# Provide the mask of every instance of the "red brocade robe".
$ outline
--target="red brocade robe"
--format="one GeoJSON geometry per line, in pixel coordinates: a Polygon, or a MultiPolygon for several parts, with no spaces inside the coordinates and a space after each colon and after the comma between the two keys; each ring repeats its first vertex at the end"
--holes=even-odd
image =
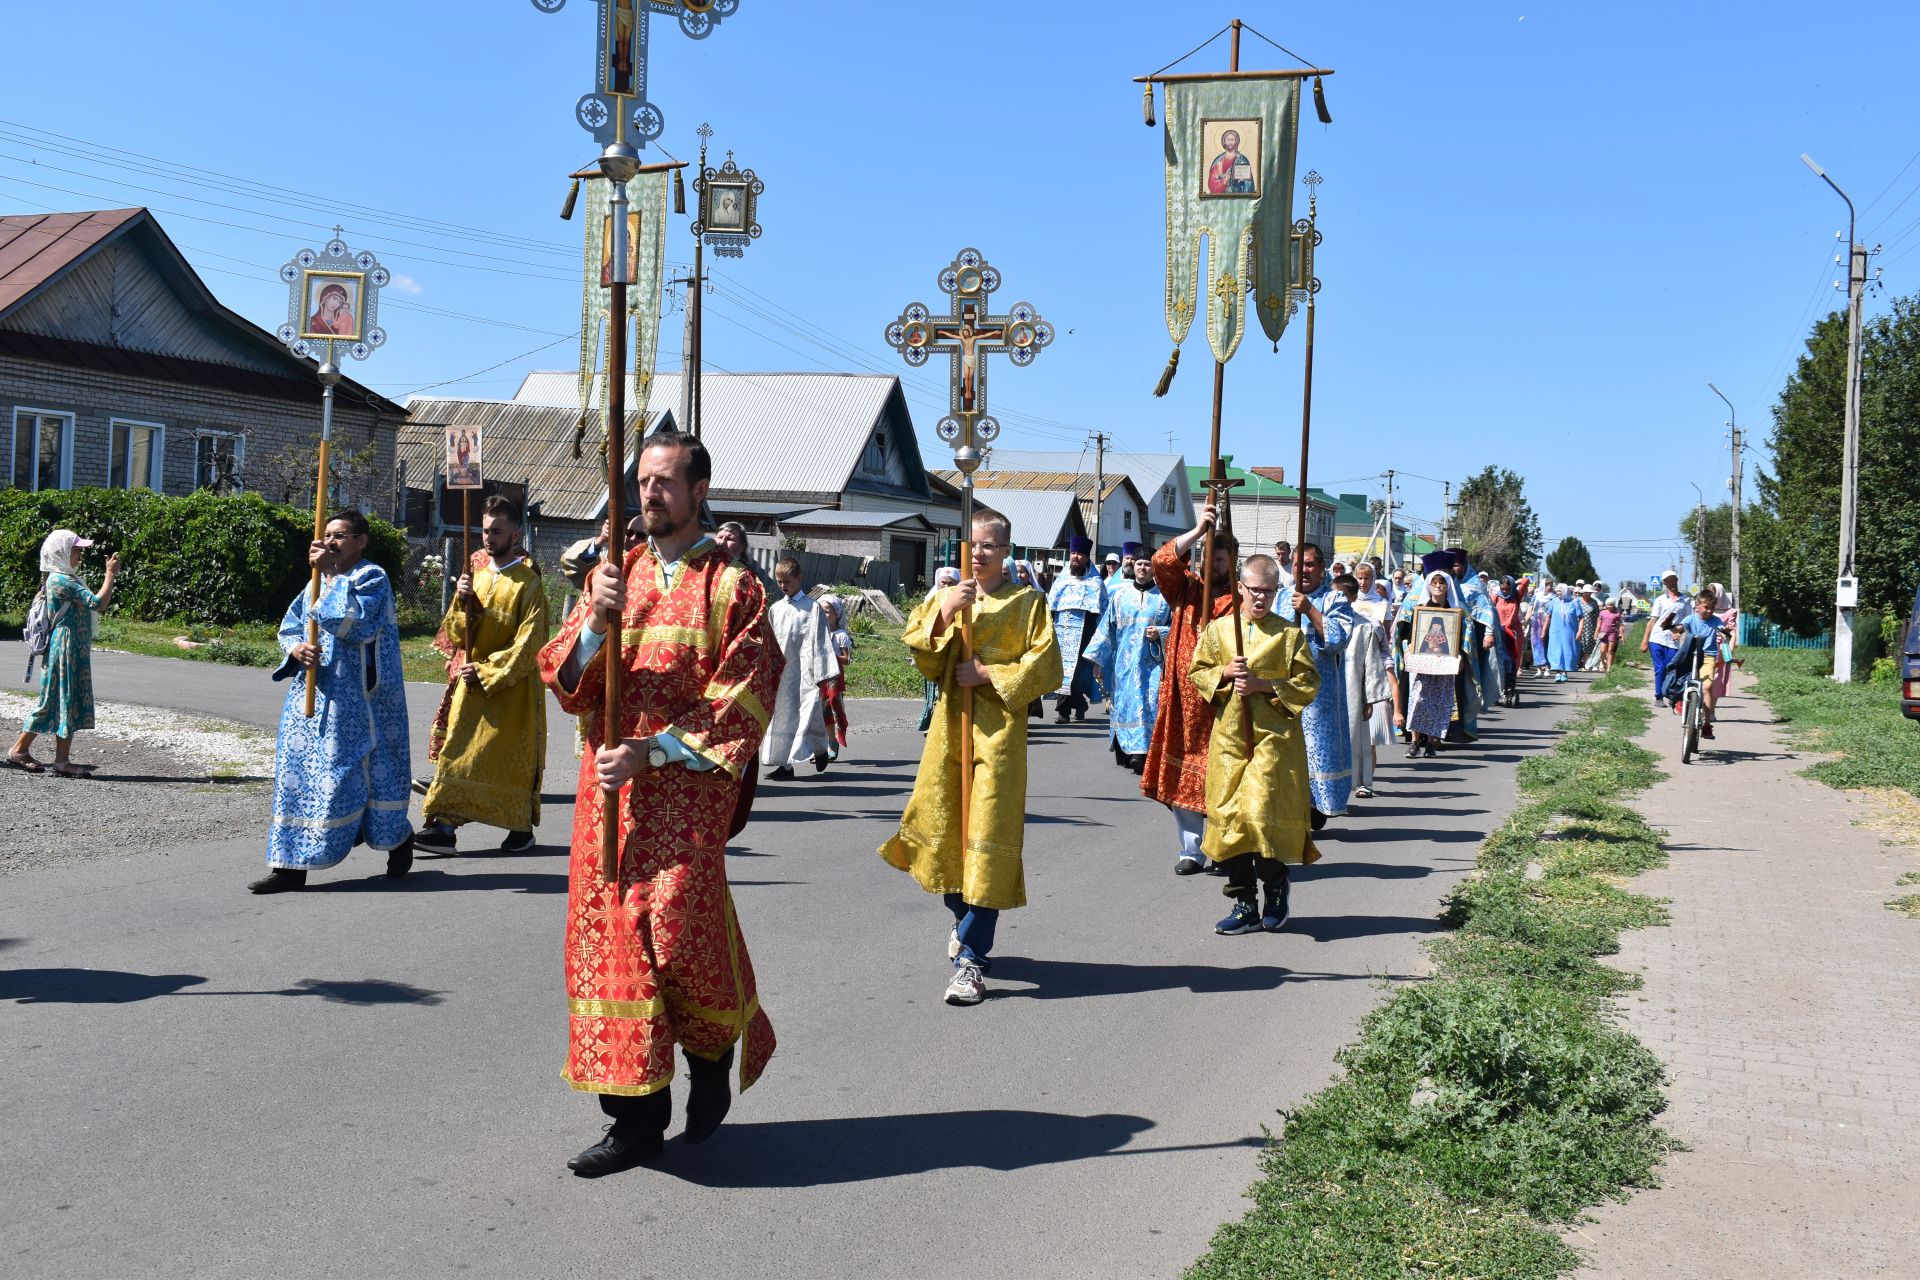
{"type": "Polygon", "coordinates": [[[570,1035],[565,1077],[577,1090],[639,1096],[667,1087],[674,1075],[674,1043],[712,1061],[738,1041],[741,1089],[757,1080],[776,1047],[772,1027],[758,1002],[755,978],[726,878],[725,847],[743,776],[752,773],[784,663],[766,624],[764,592],[756,578],[704,538],[682,558],[670,588],[649,543],[627,553],[627,606],[622,623],[621,738],[670,734],[718,767],[700,772],[678,764],[642,769],[622,791],[620,872],[617,889],[601,877],[600,850],[604,806],[594,761],[603,739],[606,646],[596,651],[570,694],[559,679],[590,614],[582,603],[540,655],[540,672],[566,712],[584,717],[588,749],[583,755],[571,849],[565,956],[570,1035]]]}
{"type": "Polygon", "coordinates": [[[1154,728],[1140,787],[1145,796],[1166,805],[1203,813],[1207,810],[1206,776],[1214,714],[1208,700],[1194,685],[1191,676],[1192,662],[1202,633],[1213,619],[1230,615],[1236,607],[1230,576],[1226,594],[1216,595],[1210,615],[1201,616],[1205,585],[1168,541],[1151,557],[1155,582],[1173,612],[1164,646],[1165,664],[1154,728]]]}

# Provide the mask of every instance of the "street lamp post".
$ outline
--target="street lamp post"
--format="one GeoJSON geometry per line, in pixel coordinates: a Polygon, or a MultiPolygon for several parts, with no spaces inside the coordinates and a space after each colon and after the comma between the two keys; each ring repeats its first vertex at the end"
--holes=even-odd
{"type": "Polygon", "coordinates": [[[1689,480],[1690,486],[1695,488],[1697,500],[1694,526],[1693,549],[1693,579],[1704,580],[1705,519],[1706,511],[1703,492],[1698,484],[1689,480]]]}
{"type": "Polygon", "coordinates": [[[1730,559],[1730,588],[1735,606],[1739,607],[1744,599],[1741,593],[1741,545],[1740,528],[1743,478],[1742,435],[1737,423],[1737,414],[1731,401],[1711,381],[1708,388],[1728,406],[1731,448],[1730,504],[1731,508],[1730,559]]]}
{"type": "Polygon", "coordinates": [[[1848,244],[1848,357],[1838,565],[1834,635],[1834,680],[1847,683],[1852,679],[1852,623],[1859,592],[1854,563],[1859,441],[1861,313],[1866,274],[1866,250],[1855,237],[1856,213],[1852,200],[1809,155],[1802,153],[1802,161],[1841,197],[1849,209],[1848,244]]]}

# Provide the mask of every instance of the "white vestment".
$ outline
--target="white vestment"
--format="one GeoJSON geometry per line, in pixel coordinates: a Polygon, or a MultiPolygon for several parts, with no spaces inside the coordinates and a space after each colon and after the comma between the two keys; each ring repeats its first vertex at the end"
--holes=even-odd
{"type": "Polygon", "coordinates": [[[786,662],[770,722],[762,740],[760,757],[762,765],[793,766],[828,752],[828,735],[820,684],[837,676],[841,669],[833,649],[825,611],[806,595],[778,598],[766,608],[767,623],[786,662]]]}
{"type": "Polygon", "coordinates": [[[1356,617],[1345,654],[1347,710],[1353,757],[1354,785],[1370,788],[1374,774],[1374,744],[1369,729],[1368,704],[1388,702],[1392,699],[1391,676],[1381,638],[1382,628],[1363,617],[1356,617]]]}

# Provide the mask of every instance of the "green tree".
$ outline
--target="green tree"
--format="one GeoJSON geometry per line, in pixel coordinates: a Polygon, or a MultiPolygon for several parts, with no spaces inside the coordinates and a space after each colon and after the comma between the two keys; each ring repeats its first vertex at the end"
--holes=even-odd
{"type": "Polygon", "coordinates": [[[1546,558],[1547,570],[1557,582],[1571,583],[1582,580],[1592,582],[1599,576],[1588,549],[1578,537],[1566,536],[1546,558]]]}
{"type": "MultiPolygon", "coordinates": [[[[1698,579],[1701,584],[1712,582],[1729,583],[1731,576],[1731,541],[1732,509],[1730,501],[1705,510],[1703,522],[1698,508],[1691,510],[1678,521],[1677,530],[1686,540],[1691,549],[1698,579]]],[[[1749,536],[1748,527],[1743,523],[1743,544],[1749,536]]]]}
{"type": "MultiPolygon", "coordinates": [[[[1836,312],[1818,321],[1775,407],[1768,444],[1772,467],[1757,474],[1758,503],[1743,514],[1743,578],[1753,605],[1772,620],[1803,634],[1814,634],[1831,625],[1838,552],[1841,467],[1844,441],[1846,342],[1844,314],[1836,312]]],[[[1855,563],[1861,607],[1902,612],[1910,605],[1920,564],[1920,488],[1912,478],[1920,455],[1920,296],[1893,299],[1888,313],[1872,320],[1863,328],[1860,462],[1855,563]]]]}
{"type": "Polygon", "coordinates": [[[1523,573],[1537,564],[1543,544],[1539,520],[1524,495],[1524,478],[1509,470],[1491,465],[1462,483],[1450,527],[1459,545],[1467,549],[1474,567],[1495,576],[1523,573]]]}

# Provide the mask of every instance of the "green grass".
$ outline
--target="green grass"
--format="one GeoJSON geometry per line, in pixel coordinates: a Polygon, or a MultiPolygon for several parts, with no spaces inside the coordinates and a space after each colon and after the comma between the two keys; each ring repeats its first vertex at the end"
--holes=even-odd
{"type": "MultiPolygon", "coordinates": [[[[1187,1273],[1196,1278],[1475,1277],[1533,1280],[1564,1275],[1579,1263],[1553,1226],[1574,1221],[1587,1206],[1651,1183],[1671,1140],[1651,1122],[1664,1106],[1660,1063],[1609,1016],[1604,1000],[1638,981],[1598,960],[1617,951],[1620,931],[1663,922],[1662,904],[1624,888],[1625,879],[1664,862],[1659,836],[1622,800],[1657,780],[1656,756],[1631,742],[1652,715],[1643,695],[1607,697],[1579,708],[1552,754],[1527,761],[1519,771],[1524,803],[1479,850],[1479,875],[1448,896],[1443,917],[1454,930],[1431,946],[1435,976],[1398,991],[1364,1021],[1359,1041],[1341,1052],[1343,1077],[1284,1116],[1284,1132],[1265,1150],[1249,1213],[1218,1231],[1209,1250],[1187,1273]]],[[[1642,671],[1623,661],[1602,684],[1618,691],[1645,682],[1642,671]]]]}
{"type": "Polygon", "coordinates": [[[1898,685],[1837,684],[1829,678],[1833,661],[1828,650],[1764,650],[1740,649],[1748,674],[1757,677],[1756,693],[1772,707],[1796,745],[1839,756],[1810,766],[1806,775],[1841,789],[1892,787],[1920,798],[1920,725],[1901,716],[1898,685]]]}
{"type": "MultiPolygon", "coordinates": [[[[98,647],[143,655],[269,669],[278,666],[282,657],[277,640],[277,624],[257,623],[220,628],[181,622],[142,622],[109,614],[98,618],[95,643],[98,647]],[[196,648],[184,649],[174,642],[181,636],[200,643],[196,648]]],[[[445,680],[445,660],[431,648],[433,628],[402,628],[401,641],[404,675],[407,680],[437,683],[445,680]]],[[[18,616],[0,617],[0,638],[18,639],[22,620],[18,616]]]]}

